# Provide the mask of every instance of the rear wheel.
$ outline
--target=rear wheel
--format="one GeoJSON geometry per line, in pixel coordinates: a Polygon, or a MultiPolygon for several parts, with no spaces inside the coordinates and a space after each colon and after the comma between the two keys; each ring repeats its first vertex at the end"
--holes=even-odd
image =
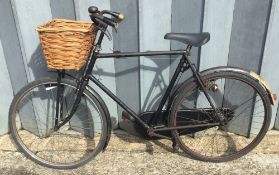
{"type": "MultiPolygon", "coordinates": [[[[70,121],[57,130],[54,128],[55,124],[56,105],[57,83],[56,79],[44,79],[32,82],[21,90],[15,97],[11,105],[9,115],[9,125],[12,137],[19,149],[29,158],[37,163],[51,168],[66,169],[75,168],[86,163],[96,156],[103,148],[106,142],[107,134],[107,122],[103,108],[98,101],[89,91],[85,90],[82,96],[81,101],[77,110],[70,121]]],[[[60,122],[70,112],[76,97],[77,85],[75,82],[69,80],[63,79],[61,83],[63,89],[62,99],[63,105],[60,106],[62,113],[59,118],[60,122]]]]}
{"type": "Polygon", "coordinates": [[[212,126],[207,126],[176,130],[171,132],[176,141],[184,152],[199,160],[206,161],[219,162],[232,160],[240,157],[246,154],[258,145],[266,133],[270,124],[271,110],[271,106],[269,98],[265,90],[257,81],[242,74],[234,72],[222,71],[203,75],[206,85],[206,90],[217,109],[217,114],[212,109],[207,99],[195,80],[189,82],[185,82],[181,87],[175,98],[173,103],[169,121],[169,126],[178,126],[208,124],[219,123],[218,116],[224,117],[224,123],[212,126]]]}

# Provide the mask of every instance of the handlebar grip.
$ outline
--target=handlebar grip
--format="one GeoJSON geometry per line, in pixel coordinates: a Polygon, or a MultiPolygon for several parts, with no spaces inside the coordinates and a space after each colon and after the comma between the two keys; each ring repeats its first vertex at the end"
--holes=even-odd
{"type": "Polygon", "coordinates": [[[104,22],[113,27],[116,28],[118,27],[118,23],[116,22],[114,22],[110,19],[106,17],[104,17],[103,20],[104,22]]]}
{"type": "Polygon", "coordinates": [[[120,13],[107,10],[103,10],[102,13],[106,14],[110,14],[111,15],[119,20],[124,20],[125,18],[125,16],[124,15],[120,13]]]}
{"type": "Polygon", "coordinates": [[[119,14],[118,17],[119,20],[124,20],[125,18],[124,14],[119,14]]]}
{"type": "Polygon", "coordinates": [[[112,12],[111,15],[112,15],[119,20],[121,20],[121,21],[125,19],[125,18],[124,14],[123,14],[116,12],[112,12]]]}
{"type": "Polygon", "coordinates": [[[106,24],[115,28],[118,28],[118,22],[113,19],[108,18],[102,15],[96,13],[92,13],[90,16],[90,17],[94,23],[98,24],[97,25],[102,22],[99,21],[101,21],[106,24]],[[98,19],[100,20],[97,20],[98,19]]]}

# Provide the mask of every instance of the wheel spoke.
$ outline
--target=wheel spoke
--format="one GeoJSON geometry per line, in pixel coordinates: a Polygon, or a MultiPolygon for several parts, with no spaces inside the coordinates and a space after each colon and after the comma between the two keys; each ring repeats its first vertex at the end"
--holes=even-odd
{"type": "MultiPolygon", "coordinates": [[[[27,86],[26,88],[19,97],[13,107],[15,112],[10,117],[12,118],[11,122],[13,122],[12,134],[18,146],[23,149],[25,154],[29,154],[32,159],[33,160],[42,165],[57,168],[62,166],[67,167],[72,167],[83,164],[90,160],[92,156],[95,156],[101,149],[106,140],[106,134],[102,132],[107,130],[104,127],[105,118],[103,110],[97,100],[92,99],[89,93],[85,92],[82,96],[81,102],[77,110],[69,122],[64,125],[57,131],[54,127],[54,120],[56,112],[56,101],[57,85],[56,80],[48,81],[38,81],[27,86]],[[47,89],[46,87],[51,87],[47,89]]],[[[62,81],[62,85],[64,86],[63,101],[63,119],[72,108],[72,107],[76,92],[76,84],[72,82],[69,84],[62,81]]]]}
{"type": "Polygon", "coordinates": [[[194,82],[188,85],[184,85],[184,94],[182,93],[177,97],[175,109],[176,114],[171,114],[170,126],[177,126],[192,125],[204,123],[204,124],[216,121],[216,118],[223,117],[225,122],[224,126],[214,127],[204,127],[174,131],[172,132],[179,142],[183,151],[196,158],[201,160],[212,161],[223,161],[235,159],[246,153],[245,149],[250,150],[256,146],[254,139],[260,139],[260,137],[250,137],[251,133],[256,131],[258,135],[266,133],[261,129],[267,126],[267,122],[264,122],[267,118],[266,100],[267,98],[259,85],[255,82],[236,73],[229,73],[223,74],[213,73],[203,80],[206,82],[210,82],[207,86],[206,91],[209,95],[217,109],[217,114],[212,110],[207,99],[204,94],[200,93],[196,94],[198,85],[194,82]],[[179,116],[178,112],[184,109],[190,111],[198,111],[196,112],[185,113],[179,116]],[[218,88],[215,92],[212,86],[216,84],[218,88]]]}

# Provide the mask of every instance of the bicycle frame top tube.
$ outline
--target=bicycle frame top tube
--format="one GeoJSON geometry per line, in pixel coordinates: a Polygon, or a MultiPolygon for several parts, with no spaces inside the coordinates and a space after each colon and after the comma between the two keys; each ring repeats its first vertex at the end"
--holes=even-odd
{"type": "Polygon", "coordinates": [[[101,46],[104,35],[102,31],[97,42],[91,52],[90,57],[87,64],[81,81],[85,81],[87,86],[89,80],[93,81],[96,85],[100,88],[118,104],[125,110],[142,125],[147,129],[150,128],[149,124],[151,124],[151,123],[148,124],[144,121],[131,109],[121,100],[108,89],[99,81],[92,75],[92,71],[96,62],[97,58],[109,58],[113,57],[117,58],[130,57],[147,56],[170,55],[180,55],[182,56],[175,73],[172,78],[170,83],[160,103],[158,108],[155,113],[155,114],[152,119],[152,123],[153,127],[157,124],[158,118],[159,118],[163,107],[172,90],[178,76],[181,71],[181,68],[185,62],[186,50],[164,51],[157,51],[135,52],[124,52],[104,53],[100,54],[99,51],[101,50],[101,46]]]}
{"type": "MultiPolygon", "coordinates": [[[[170,51],[155,51],[137,52],[123,52],[117,51],[113,53],[102,53],[97,55],[96,58],[110,58],[115,57],[115,58],[132,57],[147,56],[151,56],[168,55],[182,55],[186,53],[186,51],[184,50],[174,50],[170,51]]],[[[155,56],[154,58],[156,58],[155,56]]],[[[158,59],[160,59],[159,57],[158,59]]]]}
{"type": "MultiPolygon", "coordinates": [[[[112,58],[110,57],[118,58],[129,57],[148,56],[169,55],[179,55],[184,56],[186,54],[186,50],[163,51],[157,51],[135,52],[125,52],[103,53],[98,53],[101,49],[101,45],[103,40],[104,34],[102,31],[100,34],[97,42],[91,51],[90,58],[88,62],[84,71],[83,77],[83,81],[89,82],[87,81],[90,80],[92,81],[98,86],[108,95],[118,104],[124,109],[134,118],[140,122],[144,127],[149,128],[147,124],[138,117],[134,111],[132,110],[108,89],[99,81],[92,75],[92,71],[96,62],[97,58],[112,58]]],[[[173,76],[172,81],[168,87],[167,91],[166,91],[160,104],[156,112],[156,117],[152,119],[154,125],[158,119],[160,113],[173,87],[181,68],[177,68],[176,74],[173,76]]],[[[177,66],[179,67],[183,64],[181,60],[181,63],[177,66]]],[[[183,57],[180,59],[182,60],[183,57]]]]}
{"type": "Polygon", "coordinates": [[[103,54],[100,54],[101,46],[105,32],[108,26],[107,24],[103,23],[101,27],[99,25],[96,33],[100,32],[98,40],[96,44],[92,46],[90,53],[90,57],[88,60],[82,76],[79,82],[77,87],[78,91],[77,96],[73,105],[73,107],[70,113],[60,125],[56,128],[62,127],[67,121],[69,121],[77,109],[83,92],[88,84],[89,80],[93,81],[96,85],[100,88],[117,103],[124,109],[135,119],[144,127],[147,129],[154,129],[156,126],[162,110],[171,92],[179,74],[190,68],[195,76],[199,81],[198,81],[201,85],[203,87],[202,81],[198,73],[198,72],[188,59],[189,54],[190,56],[192,46],[189,44],[185,50],[167,51],[157,51],[135,52],[125,52],[123,53],[119,52],[103,54]],[[92,75],[92,71],[96,62],[97,58],[101,58],[116,57],[116,58],[142,56],[157,56],[160,55],[182,55],[182,56],[174,74],[168,87],[154,115],[152,116],[151,121],[146,122],[142,119],[132,110],[115,95],[108,89],[99,81],[92,75]]]}

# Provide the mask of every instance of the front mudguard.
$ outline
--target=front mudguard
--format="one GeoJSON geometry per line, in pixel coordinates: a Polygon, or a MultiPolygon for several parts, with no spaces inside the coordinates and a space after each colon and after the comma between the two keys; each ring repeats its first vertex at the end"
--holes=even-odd
{"type": "Polygon", "coordinates": [[[86,88],[97,100],[101,105],[105,113],[105,115],[107,122],[107,135],[106,142],[103,148],[103,150],[104,152],[109,142],[111,135],[111,120],[109,111],[106,104],[105,103],[101,97],[92,87],[88,86],[86,88]]]}
{"type": "MultiPolygon", "coordinates": [[[[102,107],[105,113],[105,115],[107,122],[107,135],[106,142],[103,148],[103,150],[104,152],[109,142],[111,135],[111,130],[112,130],[110,114],[106,104],[101,97],[91,86],[87,85],[86,88],[91,94],[95,97],[102,107]]],[[[66,75],[72,79],[78,84],[79,80],[79,79],[72,75],[68,73],[65,73],[65,75],[66,75]]]]}

